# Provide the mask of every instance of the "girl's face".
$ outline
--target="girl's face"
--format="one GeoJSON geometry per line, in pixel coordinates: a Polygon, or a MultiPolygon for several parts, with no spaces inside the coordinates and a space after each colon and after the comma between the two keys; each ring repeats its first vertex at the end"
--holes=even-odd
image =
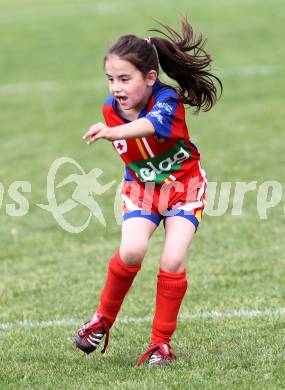
{"type": "Polygon", "coordinates": [[[128,110],[132,110],[138,113],[144,108],[152,92],[152,88],[157,78],[157,71],[151,71],[145,76],[131,63],[128,61],[120,59],[117,55],[111,55],[106,59],[105,67],[106,75],[108,79],[110,92],[116,100],[120,110],[123,111],[128,110]]]}

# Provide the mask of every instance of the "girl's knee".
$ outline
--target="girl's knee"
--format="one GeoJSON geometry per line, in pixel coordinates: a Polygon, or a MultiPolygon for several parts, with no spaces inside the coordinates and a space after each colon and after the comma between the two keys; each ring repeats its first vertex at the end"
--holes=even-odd
{"type": "Polygon", "coordinates": [[[167,256],[161,259],[160,264],[160,268],[166,271],[171,272],[181,272],[185,269],[186,265],[186,258],[184,257],[177,257],[174,255],[172,256],[167,256]]]}
{"type": "Polygon", "coordinates": [[[137,265],[141,264],[145,255],[147,250],[147,246],[145,245],[125,245],[121,244],[120,249],[120,256],[123,262],[128,265],[137,265]]]}

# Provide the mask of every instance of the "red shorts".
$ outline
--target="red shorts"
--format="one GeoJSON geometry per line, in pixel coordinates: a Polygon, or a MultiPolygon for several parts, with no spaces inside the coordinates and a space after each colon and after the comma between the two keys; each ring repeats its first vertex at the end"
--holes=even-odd
{"type": "Polygon", "coordinates": [[[205,172],[198,163],[195,171],[181,181],[176,180],[162,185],[157,185],[152,182],[148,182],[144,183],[140,182],[123,180],[121,186],[120,195],[122,203],[123,213],[123,220],[136,217],[146,218],[158,225],[162,219],[174,216],[180,216],[188,219],[195,225],[196,231],[202,218],[203,211],[206,205],[206,194],[207,180],[205,172]]]}

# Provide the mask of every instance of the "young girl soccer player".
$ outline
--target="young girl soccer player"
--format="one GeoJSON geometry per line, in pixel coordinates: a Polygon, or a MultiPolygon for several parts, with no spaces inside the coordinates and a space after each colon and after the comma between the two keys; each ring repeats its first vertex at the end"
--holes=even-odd
{"type": "Polygon", "coordinates": [[[75,339],[75,345],[87,354],[95,350],[105,335],[104,353],[109,339],[109,331],[115,321],[123,301],[139,270],[147,250],[148,242],[162,219],[165,227],[165,240],[159,264],[160,268],[157,278],[156,304],[152,327],[152,332],[148,348],[139,361],[139,365],[147,359],[150,367],[171,363],[175,357],[171,350],[170,340],[176,328],[178,312],[187,288],[186,269],[187,250],[202,217],[202,213],[205,206],[206,176],[200,164],[200,156],[198,150],[190,140],[185,118],[184,104],[206,111],[210,110],[217,99],[217,90],[215,80],[222,91],[222,85],[219,79],[209,72],[210,57],[203,48],[204,42],[202,36],[195,38],[190,24],[185,17],[182,21],[182,37],[170,27],[163,25],[166,31],[152,30],[163,35],[142,39],[132,35],[122,36],[108,52],[105,58],[105,70],[109,85],[110,95],[105,102],[103,112],[106,124],[98,123],[92,126],[83,137],[89,145],[100,139],[112,141],[114,147],[124,162],[126,169],[120,192],[124,214],[123,218],[121,244],[109,261],[105,284],[100,296],[100,302],[93,317],[78,330],[75,339]],[[166,75],[177,83],[176,87],[169,86],[158,79],[159,65],[166,75]]]}

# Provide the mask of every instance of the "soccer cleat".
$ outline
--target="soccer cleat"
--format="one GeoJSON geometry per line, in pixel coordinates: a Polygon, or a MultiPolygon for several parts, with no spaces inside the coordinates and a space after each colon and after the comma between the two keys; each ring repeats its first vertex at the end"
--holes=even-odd
{"type": "Polygon", "coordinates": [[[148,349],[142,356],[138,362],[138,366],[140,366],[148,357],[148,367],[156,367],[164,365],[171,364],[175,358],[175,355],[170,351],[171,347],[170,344],[162,341],[158,343],[152,343],[150,344],[148,349]]]}
{"type": "Polygon", "coordinates": [[[111,324],[107,319],[97,312],[95,316],[90,320],[85,323],[78,331],[75,337],[74,343],[76,347],[80,349],[87,354],[93,352],[98,346],[105,334],[105,341],[104,346],[101,353],[104,353],[107,347],[109,339],[109,331],[111,324]]]}

